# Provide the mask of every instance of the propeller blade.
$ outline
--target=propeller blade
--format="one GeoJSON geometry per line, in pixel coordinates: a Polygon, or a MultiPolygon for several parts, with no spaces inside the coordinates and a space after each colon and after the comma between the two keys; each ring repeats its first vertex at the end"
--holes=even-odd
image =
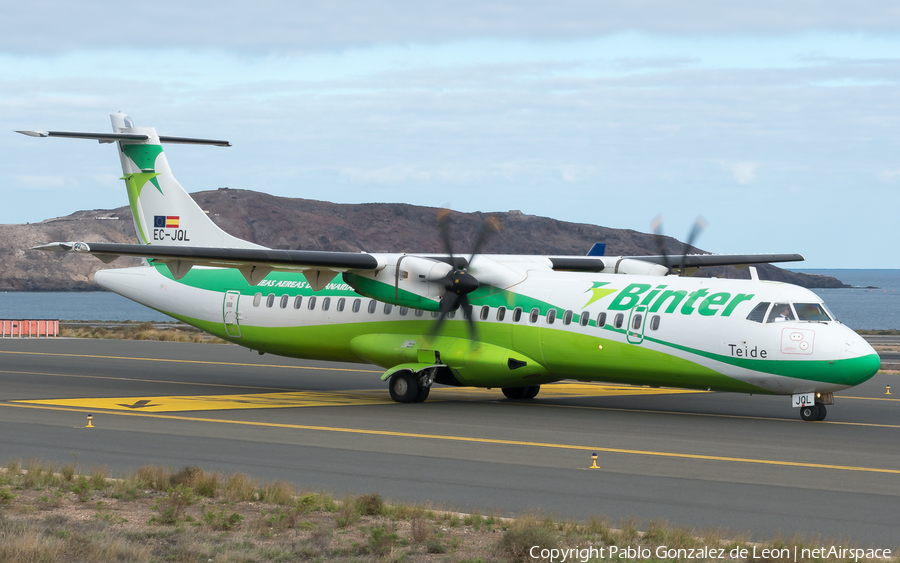
{"type": "Polygon", "coordinates": [[[472,340],[477,340],[477,330],[473,316],[473,307],[469,303],[467,295],[463,294],[460,298],[460,302],[464,317],[465,317],[468,323],[470,336],[472,340]]]}
{"type": "Polygon", "coordinates": [[[470,258],[469,259],[469,265],[470,267],[475,256],[479,254],[482,247],[485,244],[492,234],[501,231],[502,225],[499,220],[493,216],[489,216],[484,222],[478,235],[470,258]]]}
{"type": "Polygon", "coordinates": [[[687,255],[695,240],[708,224],[706,220],[699,214],[693,225],[684,246],[681,260],[679,264],[679,270],[683,270],[683,266],[687,255]]]}
{"type": "Polygon", "coordinates": [[[664,257],[665,265],[668,269],[670,274],[672,271],[672,266],[665,248],[665,240],[662,231],[662,215],[658,214],[653,220],[651,224],[654,242],[656,243],[659,253],[664,257]]]}
{"type": "Polygon", "coordinates": [[[445,251],[452,259],[454,255],[452,247],[452,243],[449,225],[449,219],[450,211],[447,209],[440,209],[437,214],[437,221],[443,244],[445,251]]]}
{"type": "Polygon", "coordinates": [[[431,335],[437,335],[439,332],[442,325],[450,312],[456,310],[459,306],[460,297],[456,293],[447,292],[445,296],[441,301],[440,306],[440,315],[431,331],[431,335]]]}

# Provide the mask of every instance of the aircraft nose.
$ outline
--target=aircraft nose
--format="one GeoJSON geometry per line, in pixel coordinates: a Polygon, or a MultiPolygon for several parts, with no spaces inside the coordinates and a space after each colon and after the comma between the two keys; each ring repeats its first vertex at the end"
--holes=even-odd
{"type": "Polygon", "coordinates": [[[867,341],[857,334],[848,329],[849,334],[842,352],[842,372],[848,384],[857,385],[873,377],[880,368],[881,360],[877,353],[867,341]]]}

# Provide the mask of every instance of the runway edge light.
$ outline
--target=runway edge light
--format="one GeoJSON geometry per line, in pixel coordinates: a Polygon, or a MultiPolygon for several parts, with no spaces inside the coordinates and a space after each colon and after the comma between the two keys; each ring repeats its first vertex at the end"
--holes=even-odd
{"type": "Polygon", "coordinates": [[[890,385],[886,385],[886,395],[891,395],[891,390],[890,392],[891,387],[890,385]]]}
{"type": "Polygon", "coordinates": [[[600,469],[600,468],[597,464],[598,455],[595,451],[595,453],[592,453],[591,457],[592,459],[592,464],[589,469],[600,469]]]}
{"type": "Polygon", "coordinates": [[[88,424],[84,427],[87,428],[94,428],[96,427],[92,425],[92,414],[88,414],[87,417],[88,424]]]}

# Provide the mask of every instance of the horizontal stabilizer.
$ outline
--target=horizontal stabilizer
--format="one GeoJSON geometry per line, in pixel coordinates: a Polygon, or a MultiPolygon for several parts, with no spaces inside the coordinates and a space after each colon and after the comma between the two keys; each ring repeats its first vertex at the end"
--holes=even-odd
{"type": "Polygon", "coordinates": [[[94,255],[106,262],[119,256],[132,256],[150,259],[167,264],[177,280],[195,266],[209,266],[239,269],[251,284],[256,285],[271,271],[282,271],[309,272],[315,279],[328,277],[326,284],[339,272],[380,270],[385,265],[373,255],[362,253],[245,248],[223,248],[106,243],[56,242],[33,247],[37,250],[86,253],[94,255]]]}
{"type": "MultiPolygon", "coordinates": [[[[54,137],[97,140],[102,143],[110,143],[118,141],[126,141],[139,142],[146,141],[150,139],[149,135],[139,134],[113,133],[96,133],[74,132],[50,131],[15,131],[18,133],[34,137],[54,137]]],[[[231,145],[228,141],[190,138],[185,137],[159,136],[160,143],[183,144],[194,144],[230,147],[231,145]]]]}

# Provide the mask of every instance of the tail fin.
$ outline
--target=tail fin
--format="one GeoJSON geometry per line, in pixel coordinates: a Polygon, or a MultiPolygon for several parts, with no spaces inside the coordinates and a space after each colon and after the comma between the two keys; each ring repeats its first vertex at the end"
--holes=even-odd
{"type": "MultiPolygon", "coordinates": [[[[220,229],[194,201],[172,174],[163,151],[160,138],[153,127],[135,127],[130,117],[120,112],[110,115],[114,133],[120,135],[116,139],[128,195],[138,237],[141,243],[174,246],[190,246],[232,248],[265,248],[232,236],[220,229]],[[127,139],[123,135],[134,135],[137,140],[127,139]]],[[[164,142],[219,144],[225,143],[165,137],[164,142]]]]}

